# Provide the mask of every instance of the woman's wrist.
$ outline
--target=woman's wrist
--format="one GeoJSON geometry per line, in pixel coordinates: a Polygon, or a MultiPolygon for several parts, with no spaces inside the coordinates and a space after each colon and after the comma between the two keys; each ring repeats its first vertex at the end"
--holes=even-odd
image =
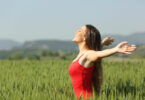
{"type": "Polygon", "coordinates": [[[118,53],[118,49],[119,48],[115,47],[113,49],[115,53],[118,53]]]}

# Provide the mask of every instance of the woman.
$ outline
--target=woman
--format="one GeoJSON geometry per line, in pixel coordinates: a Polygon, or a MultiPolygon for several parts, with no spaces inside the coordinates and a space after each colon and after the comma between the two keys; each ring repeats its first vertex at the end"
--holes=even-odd
{"type": "Polygon", "coordinates": [[[105,57],[110,56],[116,53],[132,54],[131,53],[132,50],[133,52],[136,48],[136,46],[134,45],[127,45],[128,42],[127,41],[119,43],[116,47],[110,49],[102,50],[101,52],[101,48],[104,43],[105,45],[105,40],[107,45],[108,44],[108,40],[111,44],[110,39],[108,39],[104,40],[102,44],[101,41],[101,37],[100,33],[94,26],[90,25],[85,25],[77,31],[75,32],[75,36],[73,40],[72,41],[78,45],[79,49],[79,53],[78,55],[70,65],[68,69],[68,71],[70,75],[74,92],[75,93],[75,97],[79,98],[83,98],[83,99],[91,97],[93,95],[92,86],[94,87],[95,93],[97,95],[99,94],[101,85],[102,83],[102,72],[101,59],[105,57]]]}

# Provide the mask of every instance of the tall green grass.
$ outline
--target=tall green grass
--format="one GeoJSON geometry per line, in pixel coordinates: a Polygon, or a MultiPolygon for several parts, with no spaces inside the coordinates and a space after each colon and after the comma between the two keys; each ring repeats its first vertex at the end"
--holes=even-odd
{"type": "MultiPolygon", "coordinates": [[[[72,100],[76,99],[74,97],[73,90],[70,77],[68,73],[68,69],[69,65],[72,61],[70,60],[48,59],[50,60],[15,60],[11,61],[7,60],[1,60],[0,63],[0,100],[72,100]]],[[[100,95],[96,97],[94,94],[93,100],[145,100],[145,62],[144,60],[138,61],[131,61],[131,59],[127,61],[123,60],[124,61],[113,61],[103,60],[103,82],[101,90],[100,95]]]]}

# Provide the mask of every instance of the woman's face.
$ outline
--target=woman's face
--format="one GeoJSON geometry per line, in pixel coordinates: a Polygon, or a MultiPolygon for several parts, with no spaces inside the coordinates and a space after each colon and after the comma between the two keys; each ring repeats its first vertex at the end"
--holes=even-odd
{"type": "Polygon", "coordinates": [[[78,29],[75,33],[75,36],[72,41],[75,43],[78,43],[86,41],[85,40],[86,26],[81,27],[79,30],[78,29]]]}

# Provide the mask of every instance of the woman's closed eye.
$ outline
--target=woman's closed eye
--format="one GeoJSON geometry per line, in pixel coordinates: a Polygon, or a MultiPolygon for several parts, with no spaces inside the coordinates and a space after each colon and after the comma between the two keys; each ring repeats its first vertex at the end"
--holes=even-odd
{"type": "Polygon", "coordinates": [[[83,31],[81,30],[80,28],[79,32],[83,31]]]}

